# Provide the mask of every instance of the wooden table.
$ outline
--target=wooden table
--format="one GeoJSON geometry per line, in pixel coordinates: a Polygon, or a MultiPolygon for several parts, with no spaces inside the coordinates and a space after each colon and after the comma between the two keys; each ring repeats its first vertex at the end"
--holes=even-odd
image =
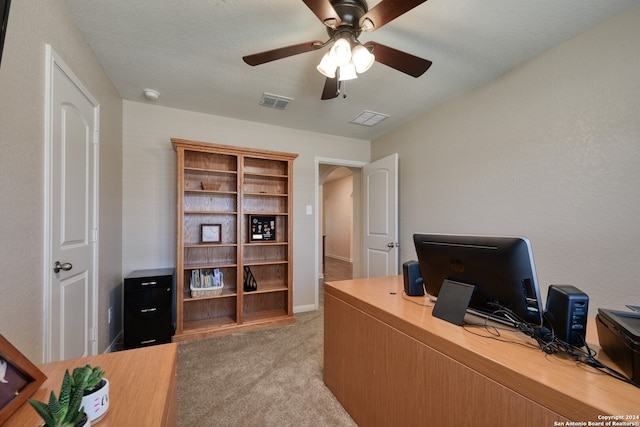
{"type": "MultiPolygon", "coordinates": [[[[541,353],[533,340],[513,330],[500,332],[499,340],[485,337],[490,335],[483,329],[457,326],[432,316],[432,303],[425,297],[409,297],[403,294],[403,276],[326,282],[324,304],[325,333],[324,348],[324,382],[360,426],[515,426],[547,427],[567,425],[567,421],[580,422],[601,422],[603,426],[607,425],[603,416],[623,416],[620,420],[640,424],[640,389],[605,375],[565,357],[541,353]]],[[[596,325],[591,318],[587,328],[587,342],[598,351],[596,325]]],[[[614,368],[612,363],[602,351],[597,357],[614,368]]]]}
{"type": "MultiPolygon", "coordinates": [[[[89,363],[93,366],[99,366],[106,371],[105,376],[110,382],[110,401],[108,413],[96,425],[101,427],[132,426],[141,427],[176,426],[177,344],[173,343],[56,362],[40,365],[39,367],[47,376],[47,381],[30,397],[47,403],[51,389],[58,395],[65,370],[72,372],[73,368],[89,363]]],[[[39,426],[42,422],[41,418],[26,401],[6,422],[3,427],[22,427],[39,426]]]]}

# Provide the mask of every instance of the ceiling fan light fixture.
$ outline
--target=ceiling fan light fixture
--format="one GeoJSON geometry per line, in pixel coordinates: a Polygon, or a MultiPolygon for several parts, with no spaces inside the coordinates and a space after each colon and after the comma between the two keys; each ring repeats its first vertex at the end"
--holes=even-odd
{"type": "Polygon", "coordinates": [[[320,73],[329,78],[335,78],[337,66],[333,60],[329,51],[323,57],[320,63],[317,67],[317,69],[320,73]]]}
{"type": "Polygon", "coordinates": [[[375,6],[370,9],[366,0],[302,0],[306,5],[326,27],[325,29],[329,37],[326,41],[314,40],[260,52],[242,57],[245,63],[254,66],[308,52],[328,48],[328,54],[323,56],[316,68],[326,79],[321,99],[332,99],[344,93],[342,81],[354,79],[369,69],[374,62],[380,62],[396,70],[416,78],[422,75],[432,65],[430,61],[373,41],[362,43],[357,39],[363,32],[376,30],[425,2],[425,0],[377,0],[375,6]]]}
{"type": "Polygon", "coordinates": [[[363,45],[358,45],[353,48],[352,53],[352,60],[358,73],[363,73],[367,71],[373,64],[375,60],[375,56],[363,45]]]}
{"type": "Polygon", "coordinates": [[[345,38],[338,38],[334,43],[330,51],[331,56],[336,65],[341,67],[349,63],[351,59],[351,49],[350,42],[345,38]]]}
{"type": "Polygon", "coordinates": [[[346,65],[340,66],[339,71],[339,76],[338,80],[343,81],[355,79],[357,78],[356,68],[353,62],[354,61],[349,61],[346,65]]]}

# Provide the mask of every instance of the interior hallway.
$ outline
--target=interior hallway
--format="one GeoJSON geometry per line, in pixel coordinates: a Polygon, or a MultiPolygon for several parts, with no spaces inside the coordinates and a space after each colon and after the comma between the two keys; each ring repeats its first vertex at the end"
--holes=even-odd
{"type": "Polygon", "coordinates": [[[352,273],[353,265],[351,262],[345,261],[331,257],[324,257],[324,279],[319,279],[319,304],[322,308],[324,304],[324,283],[334,281],[352,279],[354,274],[352,273]]]}

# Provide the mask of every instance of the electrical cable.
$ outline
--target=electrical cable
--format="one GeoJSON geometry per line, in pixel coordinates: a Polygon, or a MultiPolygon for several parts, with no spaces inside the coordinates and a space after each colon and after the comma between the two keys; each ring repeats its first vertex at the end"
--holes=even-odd
{"type": "Polygon", "coordinates": [[[408,301],[417,305],[425,307],[434,307],[434,304],[422,304],[415,300],[413,300],[409,298],[406,297],[410,296],[405,292],[407,291],[403,290],[402,295],[403,299],[406,301],[408,301]]]}
{"type": "Polygon", "coordinates": [[[518,331],[535,340],[539,349],[547,354],[556,354],[563,355],[609,376],[640,388],[640,384],[635,382],[623,374],[596,359],[597,352],[589,347],[584,339],[581,340],[580,347],[575,346],[559,339],[555,334],[553,327],[548,328],[543,325],[533,325],[520,318],[511,310],[498,304],[490,304],[498,308],[486,317],[484,324],[470,324],[473,326],[483,326],[491,336],[488,336],[476,333],[463,326],[466,331],[485,338],[489,338],[504,342],[521,345],[527,347],[522,343],[506,339],[500,339],[499,327],[487,324],[489,320],[496,319],[502,320],[506,318],[513,321],[515,327],[518,331]]]}

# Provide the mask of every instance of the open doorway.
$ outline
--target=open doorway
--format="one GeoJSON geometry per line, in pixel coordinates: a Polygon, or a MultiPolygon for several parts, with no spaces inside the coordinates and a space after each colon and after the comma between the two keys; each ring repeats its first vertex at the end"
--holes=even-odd
{"type": "MultiPolygon", "coordinates": [[[[352,191],[349,203],[351,207],[352,224],[349,229],[351,233],[351,264],[352,278],[393,276],[398,274],[399,269],[398,210],[398,154],[394,153],[369,163],[319,158],[315,158],[316,184],[315,211],[317,212],[315,228],[316,268],[316,307],[321,306],[326,272],[322,267],[324,261],[328,260],[326,252],[336,250],[331,245],[325,226],[328,221],[323,215],[323,188],[328,179],[334,172],[345,168],[351,173],[352,191]]],[[[335,172],[342,179],[347,172],[335,172]]]]}
{"type": "Polygon", "coordinates": [[[316,173],[317,183],[316,204],[317,210],[316,241],[318,242],[316,264],[318,290],[316,295],[319,307],[323,305],[323,285],[325,281],[342,280],[361,277],[361,232],[362,228],[360,216],[362,202],[361,187],[362,166],[366,163],[326,159],[317,159],[316,173]]]}
{"type": "Polygon", "coordinates": [[[354,204],[353,197],[353,173],[349,168],[342,166],[337,167],[320,165],[329,168],[329,172],[321,182],[321,200],[322,206],[320,223],[322,238],[322,270],[321,275],[325,281],[353,279],[354,226],[353,209],[354,204]]]}

